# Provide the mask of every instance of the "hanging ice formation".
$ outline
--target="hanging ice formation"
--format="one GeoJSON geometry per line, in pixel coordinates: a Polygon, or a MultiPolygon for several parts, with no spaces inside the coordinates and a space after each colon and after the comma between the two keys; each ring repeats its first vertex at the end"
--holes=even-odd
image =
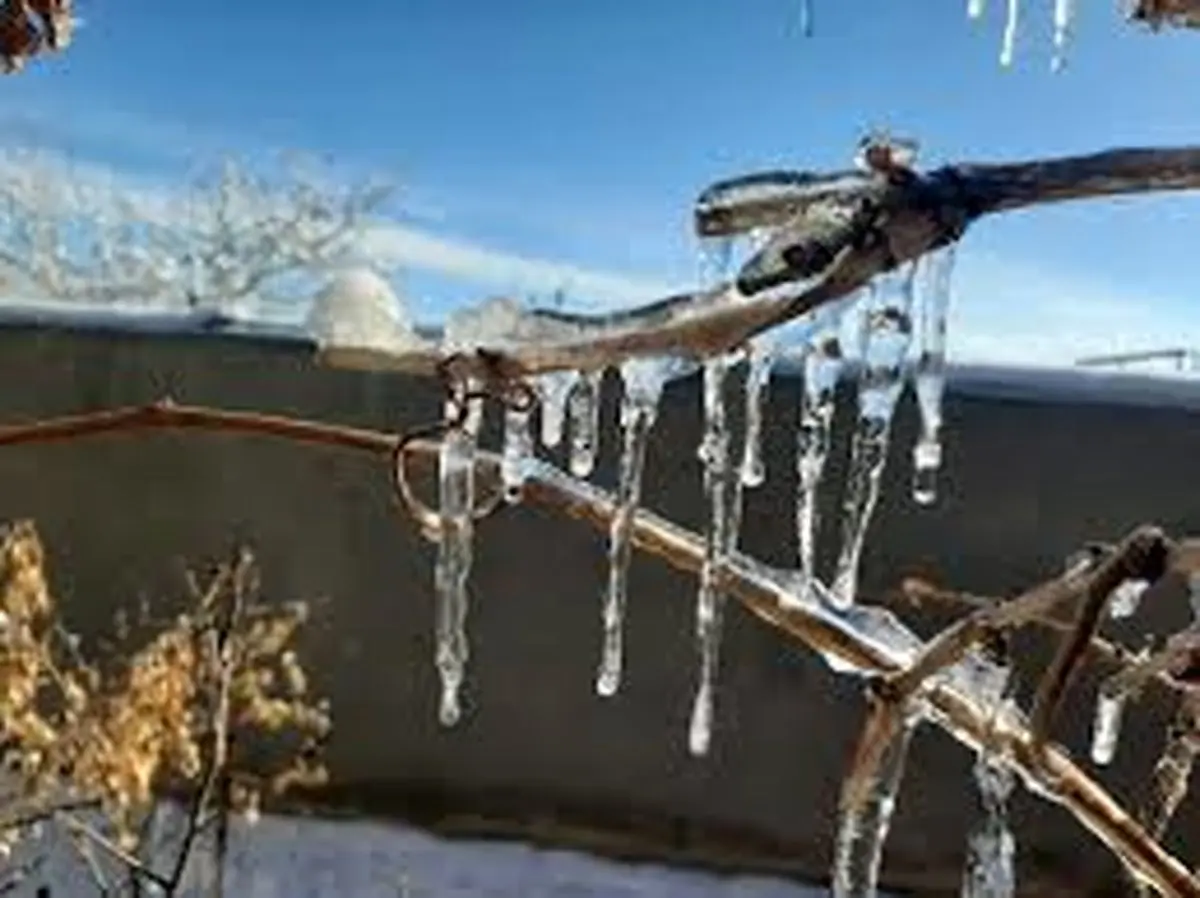
{"type": "Polygon", "coordinates": [[[534,450],[530,422],[531,412],[528,408],[510,407],[505,409],[503,444],[500,471],[505,500],[510,503],[515,503],[520,501],[527,473],[528,464],[533,457],[534,450]]]}
{"type": "Polygon", "coordinates": [[[700,671],[689,730],[689,749],[694,756],[707,753],[711,737],[715,683],[717,674],[725,598],[718,581],[719,570],[736,547],[741,515],[741,480],[739,470],[734,466],[731,448],[731,435],[726,409],[727,373],[736,360],[734,356],[719,356],[707,360],[703,372],[703,435],[698,454],[703,466],[703,482],[709,513],[705,536],[705,555],[700,577],[696,611],[696,630],[700,656],[700,671]]]}
{"type": "Polygon", "coordinates": [[[626,603],[627,577],[632,547],[631,542],[632,523],[640,500],[642,479],[649,436],[657,415],[659,402],[665,382],[670,372],[670,364],[663,360],[634,358],[624,363],[620,368],[623,390],[620,411],[620,423],[623,439],[616,496],[616,511],[610,524],[609,545],[609,579],[603,603],[603,648],[596,686],[599,696],[612,696],[619,688],[622,666],[623,644],[623,622],[626,603]]]}
{"type": "Polygon", "coordinates": [[[441,683],[439,719],[443,726],[453,726],[460,717],[460,693],[469,654],[466,626],[468,600],[467,585],[473,554],[473,514],[475,486],[475,459],[482,406],[479,399],[466,400],[458,396],[446,402],[445,413],[447,421],[455,421],[462,413],[461,402],[468,404],[461,425],[450,429],[440,445],[438,467],[440,520],[435,576],[436,602],[436,663],[441,683]]]}
{"type": "Polygon", "coordinates": [[[985,0],[967,0],[967,14],[970,19],[977,20],[981,18],[985,9],[985,0]]]}
{"type": "MultiPolygon", "coordinates": [[[[985,818],[969,838],[962,892],[963,898],[1011,898],[1015,893],[1015,841],[1007,823],[1007,803],[1015,783],[1014,774],[985,735],[975,766],[975,777],[985,818]]],[[[981,683],[980,698],[989,701],[993,709],[993,724],[1004,709],[1010,672],[1006,663],[990,667],[989,682],[981,683]]]]}
{"type": "Polygon", "coordinates": [[[1123,715],[1125,700],[1125,696],[1111,694],[1102,689],[1097,699],[1096,711],[1091,748],[1091,758],[1097,765],[1108,765],[1114,757],[1120,734],[1120,727],[1123,715]]]}
{"type": "Polygon", "coordinates": [[[535,381],[541,410],[541,441],[545,447],[557,447],[562,441],[568,398],[578,376],[576,372],[563,370],[550,372],[539,376],[535,381]]]}
{"type": "Polygon", "coordinates": [[[1008,0],[1007,5],[1006,16],[1000,56],[1000,64],[1004,67],[1009,67],[1013,64],[1020,14],[1020,0],[1008,0]]]}
{"type": "Polygon", "coordinates": [[[853,603],[857,587],[858,570],[867,529],[878,498],[882,474],[886,463],[893,413],[903,385],[904,363],[912,333],[911,320],[914,266],[910,264],[895,269],[877,278],[862,305],[860,374],[858,380],[858,420],[853,439],[843,502],[842,541],[831,593],[837,608],[847,608],[853,603]]]}
{"type": "Polygon", "coordinates": [[[569,447],[568,454],[568,468],[575,477],[585,478],[590,476],[595,466],[599,443],[599,416],[603,371],[597,370],[579,374],[571,391],[568,402],[569,447]]]}
{"type": "Polygon", "coordinates": [[[1074,14],[1074,0],[1055,0],[1053,19],[1053,44],[1052,71],[1061,71],[1065,63],[1065,56],[1074,14]]]}
{"type": "Polygon", "coordinates": [[[844,361],[839,335],[843,313],[849,302],[829,309],[814,329],[804,356],[803,390],[797,439],[797,473],[798,489],[796,511],[798,562],[797,594],[805,598],[815,575],[815,542],[818,519],[819,489],[830,448],[831,431],[837,388],[844,361]]]}
{"type": "Polygon", "coordinates": [[[920,333],[913,380],[920,418],[920,433],[913,451],[913,473],[912,496],[917,504],[927,505],[936,501],[937,479],[942,460],[941,430],[943,423],[942,407],[946,374],[946,329],[956,248],[954,243],[930,253],[921,264],[918,288],[920,299],[920,333]]]}
{"type": "Polygon", "coordinates": [[[1109,600],[1109,612],[1111,617],[1115,619],[1129,618],[1135,614],[1140,603],[1142,595],[1149,586],[1149,582],[1143,579],[1126,579],[1114,590],[1109,600]]]}
{"type": "Polygon", "coordinates": [[[752,342],[748,354],[748,367],[745,380],[745,431],[742,457],[739,476],[743,486],[752,487],[760,486],[765,481],[765,468],[762,453],[762,432],[764,405],[771,375],[774,351],[767,339],[761,338],[752,342]]]}
{"type": "Polygon", "coordinates": [[[863,803],[849,811],[843,811],[836,839],[832,889],[833,898],[876,898],[882,851],[891,822],[913,732],[919,718],[914,718],[903,722],[885,747],[878,749],[883,753],[863,803]]]}

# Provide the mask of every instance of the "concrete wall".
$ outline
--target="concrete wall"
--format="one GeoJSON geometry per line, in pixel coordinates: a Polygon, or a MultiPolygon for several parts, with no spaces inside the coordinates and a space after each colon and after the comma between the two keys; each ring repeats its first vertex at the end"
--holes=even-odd
{"type": "MultiPolygon", "coordinates": [[[[108,629],[118,606],[176,599],[184,565],[218,558],[242,541],[256,548],[272,596],[320,599],[306,652],[318,686],[332,698],[337,731],[330,747],[334,783],[322,800],[361,811],[399,816],[449,832],[520,835],[614,852],[821,876],[827,871],[838,785],[862,715],[857,685],[828,673],[818,660],[736,610],[728,620],[716,737],[708,760],[691,760],[684,744],[694,676],[693,583],[653,560],[639,559],[632,570],[626,685],[612,701],[593,696],[605,547],[599,534],[527,507],[484,524],[472,581],[471,658],[465,723],[447,732],[436,724],[437,685],[432,662],[432,552],[392,502],[383,461],[344,452],[239,436],[190,432],[111,435],[68,444],[0,449],[0,519],[35,518],[51,551],[53,582],[73,624],[89,638],[108,629]]],[[[1194,390],[1166,397],[1022,386],[1010,376],[965,375],[948,400],[947,486],[937,507],[919,510],[907,500],[908,456],[915,421],[906,406],[865,567],[865,589],[877,595],[910,570],[933,573],[950,585],[982,592],[1014,590],[1061,569],[1064,556],[1088,539],[1114,538],[1141,521],[1157,521],[1173,531],[1200,531],[1200,494],[1192,480],[1200,439],[1194,390]]],[[[148,401],[168,393],[181,402],[270,411],[387,429],[427,422],[438,410],[430,385],[407,377],[316,370],[297,341],[9,326],[0,331],[0,423],[148,401]]],[[[965,833],[975,818],[969,757],[956,743],[931,731],[918,736],[886,861],[888,883],[928,891],[956,891],[965,833]]],[[[1022,796],[1018,804],[1024,884],[1045,894],[1115,882],[1115,867],[1062,811],[1022,796]]],[[[693,380],[672,387],[649,458],[647,502],[682,523],[700,524],[697,389],[693,380]]],[[[771,478],[748,498],[745,546],[768,560],[786,564],[792,555],[792,420],[798,384],[782,379],[773,390],[765,438],[771,478]]],[[[1120,792],[1143,780],[1158,750],[1163,708],[1133,713],[1114,779],[1120,792]]],[[[1165,597],[1137,625],[1163,632],[1187,618],[1184,603],[1165,597]]],[[[1062,735],[1084,752],[1091,703],[1085,685],[1062,735]]],[[[611,483],[614,445],[609,427],[600,479],[611,483]]],[[[1176,831],[1195,834],[1200,817],[1186,811],[1176,831]]],[[[1046,646],[1031,638],[1036,665],[1046,646]]]]}

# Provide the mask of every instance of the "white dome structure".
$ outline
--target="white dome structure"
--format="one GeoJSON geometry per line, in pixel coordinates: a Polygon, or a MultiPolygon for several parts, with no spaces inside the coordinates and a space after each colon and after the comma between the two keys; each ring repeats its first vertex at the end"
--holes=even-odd
{"type": "Polygon", "coordinates": [[[306,328],[322,348],[347,349],[369,349],[387,352],[397,352],[421,344],[408,311],[386,280],[371,269],[348,269],[335,275],[317,295],[306,322],[306,328]]]}

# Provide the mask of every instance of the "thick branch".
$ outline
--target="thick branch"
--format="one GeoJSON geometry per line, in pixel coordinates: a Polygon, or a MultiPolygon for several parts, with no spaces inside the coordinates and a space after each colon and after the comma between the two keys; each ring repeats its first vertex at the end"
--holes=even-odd
{"type": "MultiPolygon", "coordinates": [[[[779,229],[775,235],[743,268],[733,283],[708,292],[683,294],[614,315],[568,316],[542,310],[528,314],[528,336],[499,337],[488,348],[490,363],[512,377],[559,369],[599,369],[635,356],[707,356],[735,349],[757,334],[857,290],[878,275],[958,239],[971,222],[983,216],[1044,203],[1200,187],[1200,147],[1171,149],[1128,149],[1020,163],[951,165],[926,174],[888,179],[847,173],[824,176],[792,172],[771,172],[717,184],[702,195],[696,211],[696,232],[708,236],[735,235],[758,229],[779,229]]],[[[320,355],[335,366],[433,372],[444,351],[436,347],[380,348],[326,347],[320,355]]]]}

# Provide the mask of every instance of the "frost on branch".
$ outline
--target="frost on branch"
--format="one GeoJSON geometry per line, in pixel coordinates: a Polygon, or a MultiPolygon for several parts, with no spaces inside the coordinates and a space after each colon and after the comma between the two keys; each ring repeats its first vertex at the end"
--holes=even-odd
{"type": "Polygon", "coordinates": [[[388,192],[373,186],[337,187],[309,166],[282,164],[276,172],[261,175],[228,161],[214,173],[196,176],[183,188],[142,184],[118,184],[111,173],[78,165],[48,152],[16,150],[0,156],[0,277],[11,295],[28,299],[129,304],[224,314],[236,311],[262,312],[273,304],[307,298],[320,277],[362,260],[354,242],[388,192]]]}

